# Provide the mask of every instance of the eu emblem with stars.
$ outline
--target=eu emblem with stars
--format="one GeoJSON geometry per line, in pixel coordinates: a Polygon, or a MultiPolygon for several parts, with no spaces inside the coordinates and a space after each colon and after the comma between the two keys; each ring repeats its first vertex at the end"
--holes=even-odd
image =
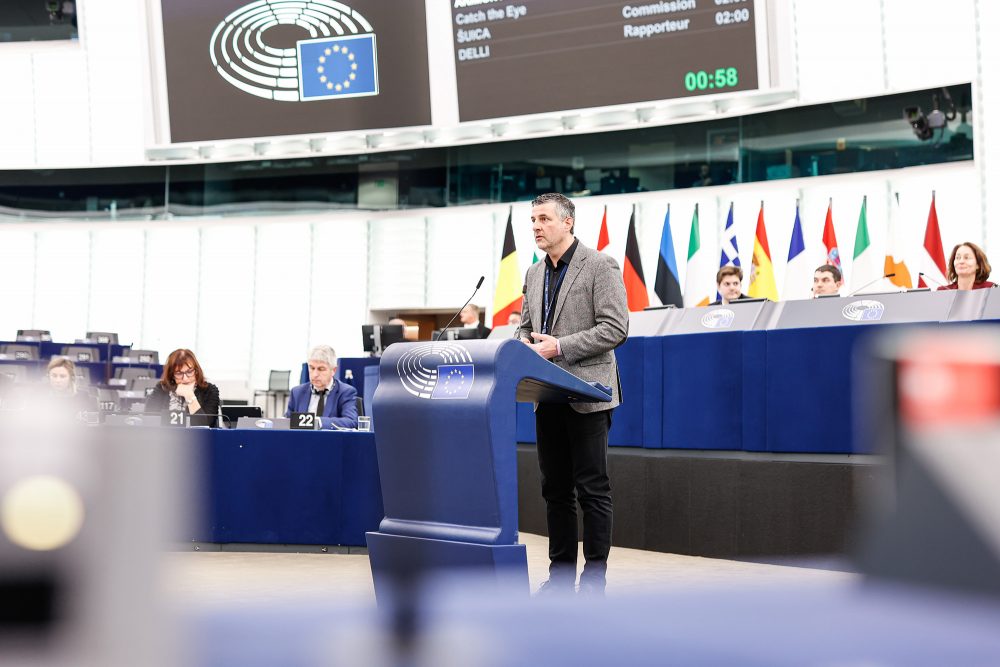
{"type": "Polygon", "coordinates": [[[375,34],[363,34],[299,41],[297,45],[298,52],[301,99],[304,101],[378,95],[376,40],[375,34]]]}
{"type": "Polygon", "coordinates": [[[474,364],[447,364],[438,366],[438,379],[431,395],[431,399],[468,399],[474,380],[474,364]]]}

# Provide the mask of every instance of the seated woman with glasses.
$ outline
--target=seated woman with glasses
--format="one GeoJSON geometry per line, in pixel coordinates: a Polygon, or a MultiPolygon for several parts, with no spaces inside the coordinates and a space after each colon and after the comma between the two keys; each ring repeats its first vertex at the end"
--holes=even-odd
{"type": "Polygon", "coordinates": [[[183,410],[192,415],[218,415],[220,406],[220,400],[218,387],[206,381],[201,367],[192,351],[188,349],[178,349],[171,352],[164,367],[162,378],[149,395],[145,405],[145,412],[161,412],[169,410],[177,411],[183,410]]]}

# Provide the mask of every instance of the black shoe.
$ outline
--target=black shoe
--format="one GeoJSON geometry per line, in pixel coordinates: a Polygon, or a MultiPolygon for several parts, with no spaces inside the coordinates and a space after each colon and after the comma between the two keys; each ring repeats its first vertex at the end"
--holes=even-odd
{"type": "Polygon", "coordinates": [[[549,579],[542,583],[535,595],[539,596],[560,595],[570,595],[574,593],[576,580],[576,563],[551,562],[549,569],[549,579]]]}
{"type": "Polygon", "coordinates": [[[596,597],[604,597],[606,586],[607,561],[587,561],[581,575],[577,592],[581,595],[596,597]]]}
{"type": "Polygon", "coordinates": [[[573,594],[575,589],[575,582],[572,580],[564,580],[560,578],[550,578],[541,584],[541,585],[534,595],[538,597],[549,597],[568,596],[573,594]]]}
{"type": "Polygon", "coordinates": [[[585,578],[581,577],[577,590],[577,594],[581,596],[592,597],[605,597],[606,580],[594,578],[585,578]]]}

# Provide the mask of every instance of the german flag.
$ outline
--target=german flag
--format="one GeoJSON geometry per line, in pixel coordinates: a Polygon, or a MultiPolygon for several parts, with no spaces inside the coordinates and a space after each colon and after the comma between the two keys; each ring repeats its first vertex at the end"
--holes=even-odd
{"type": "Polygon", "coordinates": [[[628,307],[629,311],[641,311],[649,306],[649,298],[643,272],[635,228],[635,208],[634,205],[629,223],[623,269],[623,277],[626,290],[628,307]]]}
{"type": "Polygon", "coordinates": [[[503,326],[507,325],[509,316],[513,312],[521,313],[523,297],[521,280],[512,226],[512,206],[508,215],[500,265],[496,285],[493,307],[493,320],[492,327],[503,326]]]}

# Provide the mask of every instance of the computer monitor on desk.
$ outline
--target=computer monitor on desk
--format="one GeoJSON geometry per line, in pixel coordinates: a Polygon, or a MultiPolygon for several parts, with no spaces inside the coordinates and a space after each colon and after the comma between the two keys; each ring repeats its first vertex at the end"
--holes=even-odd
{"type": "Polygon", "coordinates": [[[228,428],[235,428],[240,418],[259,419],[263,417],[263,411],[259,406],[237,405],[222,405],[220,409],[224,426],[228,428]]]}
{"type": "Polygon", "coordinates": [[[479,332],[477,328],[451,327],[435,333],[435,340],[475,340],[479,339],[479,332]]]}
{"type": "Polygon", "coordinates": [[[371,353],[372,356],[380,357],[383,350],[392,344],[404,341],[404,326],[397,324],[367,324],[362,326],[363,346],[364,351],[371,353]]]}

